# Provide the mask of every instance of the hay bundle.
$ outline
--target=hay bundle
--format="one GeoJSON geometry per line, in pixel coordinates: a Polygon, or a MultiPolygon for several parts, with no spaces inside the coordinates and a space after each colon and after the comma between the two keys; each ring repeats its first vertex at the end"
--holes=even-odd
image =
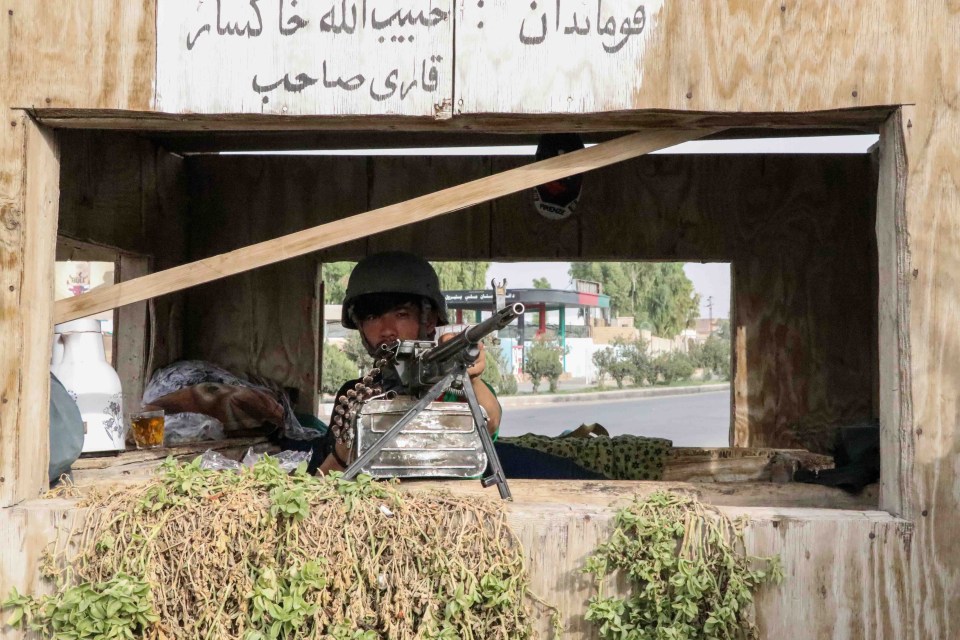
{"type": "Polygon", "coordinates": [[[393,485],[362,478],[348,483],[336,475],[318,479],[299,472],[287,475],[269,458],[244,473],[202,470],[198,460],[184,467],[168,460],[157,478],[147,484],[90,498],[89,517],[74,537],[76,553],[52,558],[47,576],[59,582],[58,594],[38,600],[15,593],[5,604],[19,624],[62,638],[139,637],[173,639],[228,639],[325,638],[345,640],[436,638],[531,638],[536,598],[529,592],[522,552],[498,504],[438,494],[419,496],[401,495],[393,485]]]}

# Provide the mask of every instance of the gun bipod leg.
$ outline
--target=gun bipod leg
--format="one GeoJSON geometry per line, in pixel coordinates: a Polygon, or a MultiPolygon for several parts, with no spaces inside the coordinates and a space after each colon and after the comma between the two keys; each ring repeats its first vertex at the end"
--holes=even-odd
{"type": "Polygon", "coordinates": [[[496,483],[501,499],[512,501],[512,496],[491,436],[487,428],[487,420],[483,416],[480,406],[471,382],[465,372],[463,376],[464,382],[463,387],[466,398],[477,426],[482,445],[487,456],[492,474],[481,479],[481,484],[486,488],[496,483]]]}

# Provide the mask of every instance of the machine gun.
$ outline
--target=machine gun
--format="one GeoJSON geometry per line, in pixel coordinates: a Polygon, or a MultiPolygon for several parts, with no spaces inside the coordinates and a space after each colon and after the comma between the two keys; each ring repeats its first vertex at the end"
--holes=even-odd
{"type": "MultiPolygon", "coordinates": [[[[357,438],[358,457],[345,471],[344,478],[349,480],[365,469],[395,438],[436,400],[448,391],[464,396],[491,473],[480,480],[484,488],[496,484],[502,499],[511,500],[511,495],[484,416],[466,370],[474,364],[480,352],[480,342],[488,335],[506,326],[523,313],[524,305],[517,303],[498,311],[490,318],[461,332],[441,345],[431,341],[402,341],[382,347],[378,359],[387,361],[380,367],[386,388],[392,400],[399,393],[416,400],[392,426],[367,447],[357,438]]],[[[363,404],[354,414],[353,419],[355,432],[360,434],[360,422],[364,416],[364,408],[363,404]]]]}

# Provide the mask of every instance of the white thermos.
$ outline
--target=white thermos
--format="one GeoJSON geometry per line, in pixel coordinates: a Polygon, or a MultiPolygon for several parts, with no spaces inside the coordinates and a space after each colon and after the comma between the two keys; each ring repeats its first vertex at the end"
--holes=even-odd
{"type": "Polygon", "coordinates": [[[124,450],[124,432],[121,382],[116,372],[106,361],[100,323],[97,319],[86,318],[55,325],[55,331],[51,369],[77,403],[84,423],[84,435],[83,453],[124,450]]]}

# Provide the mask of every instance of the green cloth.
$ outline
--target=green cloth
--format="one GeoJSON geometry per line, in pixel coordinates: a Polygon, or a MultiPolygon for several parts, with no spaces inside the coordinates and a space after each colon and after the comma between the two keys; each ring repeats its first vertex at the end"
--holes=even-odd
{"type": "Polygon", "coordinates": [[[665,439],[626,435],[612,437],[553,437],[531,434],[517,437],[505,437],[500,442],[528,448],[570,459],[586,469],[599,473],[612,480],[661,480],[673,442],[665,439]]]}

